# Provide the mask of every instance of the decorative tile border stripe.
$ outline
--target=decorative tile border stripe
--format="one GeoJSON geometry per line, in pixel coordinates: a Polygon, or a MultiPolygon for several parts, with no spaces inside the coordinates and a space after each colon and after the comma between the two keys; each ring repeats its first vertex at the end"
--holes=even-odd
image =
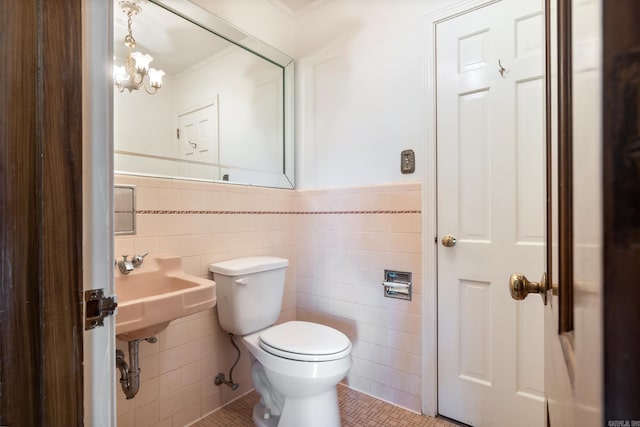
{"type": "Polygon", "coordinates": [[[350,215],[381,214],[422,214],[421,210],[361,210],[339,211],[234,211],[212,210],[137,210],[136,213],[143,215],[182,215],[186,214],[195,215],[350,215]]]}

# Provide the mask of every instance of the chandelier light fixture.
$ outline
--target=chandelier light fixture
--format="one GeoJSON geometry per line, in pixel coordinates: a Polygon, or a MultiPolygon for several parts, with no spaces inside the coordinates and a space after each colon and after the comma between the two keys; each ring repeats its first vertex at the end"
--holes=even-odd
{"type": "Polygon", "coordinates": [[[145,54],[138,51],[132,51],[136,46],[136,42],[132,34],[132,17],[140,13],[141,7],[136,3],[129,1],[122,1],[119,3],[123,12],[127,15],[128,21],[128,33],[124,39],[124,43],[127,48],[127,54],[125,66],[114,64],[113,74],[115,86],[122,92],[126,89],[130,92],[143,88],[148,94],[155,94],[158,89],[162,87],[162,78],[166,72],[154,68],[150,68],[150,63],[154,60],[149,54],[145,54]],[[147,82],[145,77],[149,77],[147,82]]]}

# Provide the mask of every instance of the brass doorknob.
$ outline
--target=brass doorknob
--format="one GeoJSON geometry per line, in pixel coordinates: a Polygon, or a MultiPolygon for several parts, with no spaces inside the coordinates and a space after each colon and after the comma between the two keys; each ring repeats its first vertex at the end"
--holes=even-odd
{"type": "Polygon", "coordinates": [[[444,236],[443,237],[441,241],[442,245],[446,247],[454,247],[456,244],[456,238],[452,235],[448,234],[444,236]]]}
{"type": "Polygon", "coordinates": [[[511,297],[516,300],[523,300],[530,294],[540,294],[545,304],[546,304],[546,273],[544,273],[540,282],[531,282],[522,274],[517,273],[511,275],[509,282],[509,286],[511,297]]]}

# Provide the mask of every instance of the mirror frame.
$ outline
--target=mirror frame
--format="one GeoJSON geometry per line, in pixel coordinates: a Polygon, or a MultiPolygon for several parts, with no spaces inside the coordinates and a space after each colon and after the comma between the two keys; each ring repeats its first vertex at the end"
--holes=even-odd
{"type": "MultiPolygon", "coordinates": [[[[231,24],[207,10],[187,0],[149,0],[149,2],[177,15],[199,27],[203,28],[281,68],[283,72],[283,157],[284,168],[282,172],[286,181],[288,181],[289,187],[283,186],[278,188],[295,189],[295,168],[294,161],[295,157],[294,146],[294,59],[270,45],[254,37],[243,30],[231,24]]],[[[248,183],[257,186],[265,186],[260,184],[248,183]]]]}

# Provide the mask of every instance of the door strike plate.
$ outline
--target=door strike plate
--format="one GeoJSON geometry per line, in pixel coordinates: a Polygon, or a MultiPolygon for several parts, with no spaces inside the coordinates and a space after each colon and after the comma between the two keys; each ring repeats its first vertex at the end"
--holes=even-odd
{"type": "Polygon", "coordinates": [[[103,288],[84,291],[85,313],[85,330],[90,330],[104,325],[104,318],[115,314],[117,307],[117,296],[105,296],[103,288]]]}

